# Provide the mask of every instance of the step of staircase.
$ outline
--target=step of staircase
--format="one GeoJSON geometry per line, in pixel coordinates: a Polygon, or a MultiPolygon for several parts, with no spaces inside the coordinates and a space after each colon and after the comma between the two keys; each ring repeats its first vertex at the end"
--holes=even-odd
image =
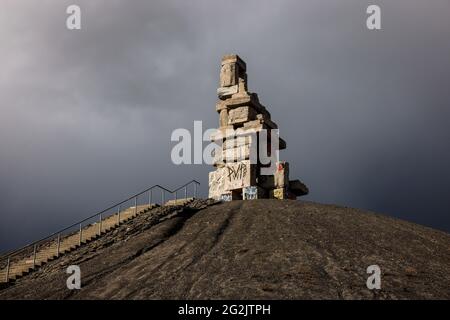
{"type": "Polygon", "coordinates": [[[180,199],[175,199],[167,201],[164,205],[167,206],[183,206],[188,204],[194,200],[194,198],[182,198],[180,199]]]}

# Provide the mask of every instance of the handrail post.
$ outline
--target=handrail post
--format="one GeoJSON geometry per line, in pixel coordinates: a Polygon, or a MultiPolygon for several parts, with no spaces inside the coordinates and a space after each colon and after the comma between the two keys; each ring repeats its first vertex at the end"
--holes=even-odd
{"type": "Polygon", "coordinates": [[[99,235],[101,235],[102,229],[102,215],[100,212],[99,217],[99,235]]]}
{"type": "Polygon", "coordinates": [[[137,195],[134,200],[135,210],[135,217],[137,214],[137,195]]]}
{"type": "Polygon", "coordinates": [[[164,201],[165,203],[164,199],[165,201],[164,196],[165,190],[160,191],[162,192],[162,201],[161,205],[164,205],[164,201]]]}
{"type": "Polygon", "coordinates": [[[177,191],[175,191],[175,206],[177,203],[177,191]]]}
{"type": "Polygon", "coordinates": [[[80,222],[79,227],[79,244],[81,247],[82,241],[82,225],[80,222]]]}
{"type": "Polygon", "coordinates": [[[57,257],[59,257],[60,251],[60,233],[58,233],[57,242],[57,257]]]}
{"type": "Polygon", "coordinates": [[[10,264],[10,258],[9,256],[7,260],[6,275],[6,282],[9,282],[9,278],[10,264]]]}
{"type": "Polygon", "coordinates": [[[185,197],[184,197],[186,200],[187,196],[187,186],[184,187],[184,191],[185,197]]]}
{"type": "Polygon", "coordinates": [[[36,258],[37,248],[37,244],[34,245],[33,256],[33,267],[35,267],[36,263],[36,258]]]}
{"type": "Polygon", "coordinates": [[[198,197],[197,196],[197,183],[194,182],[194,198],[198,197]]]}
{"type": "Polygon", "coordinates": [[[117,216],[118,214],[117,223],[119,226],[120,224],[120,211],[121,207],[119,204],[118,209],[118,211],[117,216]]]}
{"type": "Polygon", "coordinates": [[[150,189],[149,192],[149,204],[148,202],[149,206],[152,202],[152,189],[150,189]]]}

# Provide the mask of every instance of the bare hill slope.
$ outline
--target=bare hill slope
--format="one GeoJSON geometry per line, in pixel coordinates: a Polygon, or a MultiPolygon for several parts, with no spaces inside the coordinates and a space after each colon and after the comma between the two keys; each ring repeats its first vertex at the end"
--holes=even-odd
{"type": "Polygon", "coordinates": [[[155,298],[186,299],[274,299],[359,299],[450,298],[450,235],[425,227],[385,216],[353,209],[307,202],[272,200],[236,201],[219,204],[198,200],[186,208],[158,208],[136,218],[108,235],[58,259],[0,291],[0,299],[22,298],[29,299],[151,299],[155,298]],[[65,269],[72,264],[80,265],[82,276],[82,290],[67,290],[65,269]],[[366,288],[366,268],[374,263],[382,269],[382,289],[373,291],[366,288]]]}

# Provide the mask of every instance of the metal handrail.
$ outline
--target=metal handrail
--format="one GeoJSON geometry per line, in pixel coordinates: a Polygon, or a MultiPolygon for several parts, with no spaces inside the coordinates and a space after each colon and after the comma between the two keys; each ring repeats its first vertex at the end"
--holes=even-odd
{"type": "MultiPolygon", "coordinates": [[[[147,193],[149,194],[148,201],[150,203],[152,196],[152,191],[155,189],[160,189],[161,193],[162,201],[161,205],[163,205],[165,200],[164,193],[175,194],[175,199],[178,191],[184,188],[185,190],[185,194],[187,197],[187,188],[190,184],[194,186],[194,198],[197,197],[197,187],[201,184],[195,180],[191,180],[191,181],[173,190],[158,185],[154,185],[138,193],[131,196],[126,199],[111,206],[97,213],[49,235],[15,250],[6,253],[0,256],[0,262],[6,260],[7,260],[6,277],[8,277],[8,273],[10,266],[11,258],[29,248],[33,247],[35,257],[37,246],[47,241],[49,242],[57,237],[58,239],[57,246],[59,255],[59,247],[62,234],[76,226],[79,226],[80,242],[81,244],[82,227],[83,223],[96,217],[105,217],[103,214],[114,208],[118,208],[117,213],[116,214],[120,217],[120,209],[123,204],[133,199],[137,210],[137,201],[139,196],[147,193]]],[[[118,219],[120,224],[120,218],[118,219]]],[[[101,226],[100,231],[101,233],[101,226]]]]}

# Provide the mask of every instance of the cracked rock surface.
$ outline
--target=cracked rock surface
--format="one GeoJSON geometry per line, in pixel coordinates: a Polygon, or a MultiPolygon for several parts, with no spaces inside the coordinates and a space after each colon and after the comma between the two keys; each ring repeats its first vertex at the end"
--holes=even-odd
{"type": "Polygon", "coordinates": [[[450,234],[385,216],[349,208],[300,201],[262,199],[250,201],[238,201],[216,204],[211,200],[196,200],[187,207],[158,208],[141,215],[102,237],[48,264],[0,292],[0,299],[433,299],[450,299],[450,234]],[[69,290],[66,286],[66,267],[76,264],[81,268],[81,290],[69,290]],[[365,284],[369,276],[366,272],[367,267],[375,264],[381,268],[381,290],[369,290],[365,284]]]}

